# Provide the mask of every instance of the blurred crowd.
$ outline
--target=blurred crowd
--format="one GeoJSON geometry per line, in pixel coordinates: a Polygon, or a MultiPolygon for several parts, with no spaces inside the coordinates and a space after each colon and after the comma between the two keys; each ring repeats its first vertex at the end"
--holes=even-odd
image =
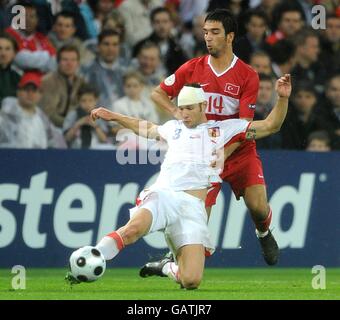
{"type": "Polygon", "coordinates": [[[273,136],[257,142],[258,149],[283,149],[321,151],[340,150],[340,2],[336,0],[248,0],[49,0],[28,0],[22,1],[0,0],[0,148],[54,148],[113,149],[128,144],[128,148],[140,148],[139,144],[126,136],[119,137],[120,128],[116,123],[92,122],[89,117],[89,111],[95,106],[105,106],[113,111],[161,124],[173,117],[152,103],[150,94],[157,85],[190,58],[207,54],[203,30],[205,14],[216,8],[226,8],[233,12],[239,23],[239,29],[234,44],[234,53],[258,72],[260,82],[255,119],[264,119],[275,103],[275,79],[286,73],[291,73],[293,81],[293,91],[290,101],[289,113],[281,131],[273,136]],[[312,10],[315,5],[321,5],[325,14],[321,11],[312,10]],[[20,8],[25,8],[23,17],[20,8]]]}

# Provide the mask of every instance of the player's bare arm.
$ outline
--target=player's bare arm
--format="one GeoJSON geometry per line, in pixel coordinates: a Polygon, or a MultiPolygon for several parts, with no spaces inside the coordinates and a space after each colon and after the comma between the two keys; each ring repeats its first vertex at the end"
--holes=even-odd
{"type": "Polygon", "coordinates": [[[173,104],[165,91],[159,86],[157,86],[153,91],[151,94],[151,97],[154,103],[155,103],[163,109],[170,113],[171,114],[177,119],[181,119],[178,108],[173,104]]]}
{"type": "Polygon", "coordinates": [[[135,134],[147,138],[160,140],[160,136],[157,129],[159,127],[155,124],[144,120],[126,116],[122,114],[116,113],[102,107],[91,110],[91,117],[93,121],[98,119],[102,119],[106,121],[114,121],[118,123],[125,128],[132,130],[135,134]]]}
{"type": "Polygon", "coordinates": [[[275,89],[278,95],[278,99],[274,107],[266,119],[258,121],[251,122],[246,134],[246,138],[250,140],[253,139],[259,139],[275,133],[279,131],[283,123],[287,113],[288,107],[288,100],[291,93],[292,88],[291,83],[291,75],[287,74],[280,78],[276,82],[275,89]]]}

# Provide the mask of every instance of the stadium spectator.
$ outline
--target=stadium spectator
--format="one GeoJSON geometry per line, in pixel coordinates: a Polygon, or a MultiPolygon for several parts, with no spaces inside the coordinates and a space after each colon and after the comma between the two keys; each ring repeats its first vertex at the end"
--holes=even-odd
{"type": "Polygon", "coordinates": [[[10,35],[14,37],[17,42],[19,47],[19,51],[16,56],[15,61],[16,65],[21,69],[27,71],[37,71],[37,73],[45,73],[54,70],[56,67],[55,57],[57,52],[47,37],[43,34],[37,31],[38,21],[39,17],[38,16],[36,7],[28,2],[19,3],[25,7],[25,18],[26,25],[25,29],[19,29],[17,30],[12,27],[7,28],[6,30],[10,35]]]}
{"type": "Polygon", "coordinates": [[[308,151],[317,152],[326,152],[331,151],[330,138],[327,132],[328,131],[316,131],[311,133],[308,137],[308,141],[306,150],[308,151]]]}
{"type": "Polygon", "coordinates": [[[17,97],[8,97],[3,100],[0,112],[0,144],[2,147],[19,148],[37,148],[41,149],[52,148],[65,148],[66,144],[60,131],[55,128],[43,111],[39,108],[38,103],[41,96],[40,87],[41,89],[41,77],[35,73],[29,72],[23,75],[18,85],[17,97]]]}
{"type": "Polygon", "coordinates": [[[87,0],[87,2],[91,9],[94,15],[94,19],[93,21],[95,25],[96,31],[97,29],[98,35],[102,30],[103,22],[114,9],[114,1],[110,0],[87,0]]]}
{"type": "Polygon", "coordinates": [[[133,71],[127,72],[124,76],[124,91],[125,95],[113,103],[111,110],[115,112],[124,114],[131,117],[137,118],[141,118],[155,123],[159,123],[158,115],[155,109],[152,101],[150,97],[148,98],[143,95],[143,89],[145,84],[143,76],[138,72],[133,71]]]}
{"type": "MultiPolygon", "coordinates": [[[[120,53],[119,55],[120,63],[125,66],[129,65],[131,58],[131,50],[130,46],[126,43],[125,38],[125,27],[123,18],[121,14],[116,10],[114,10],[104,19],[102,27],[102,31],[107,30],[113,30],[117,31],[120,35],[120,53]]],[[[95,55],[97,54],[98,42],[98,38],[93,38],[88,40],[84,42],[84,46],[89,50],[95,55]]]]}
{"type": "Polygon", "coordinates": [[[19,73],[20,71],[15,68],[12,63],[15,57],[18,48],[17,44],[14,39],[5,33],[0,33],[0,94],[0,109],[1,107],[1,103],[2,99],[8,96],[12,96],[15,97],[16,95],[17,86],[21,77],[19,73]]]}
{"type": "Polygon", "coordinates": [[[254,52],[263,50],[265,45],[265,37],[268,26],[267,19],[265,13],[260,11],[251,10],[247,12],[245,22],[246,34],[235,41],[234,47],[234,51],[237,56],[248,64],[250,60],[250,57],[254,52]]]}
{"type": "Polygon", "coordinates": [[[326,98],[323,105],[321,109],[327,120],[327,129],[330,134],[333,148],[340,150],[340,73],[336,74],[329,79],[326,84],[325,96],[326,98]]]}
{"type": "Polygon", "coordinates": [[[153,88],[159,84],[165,78],[166,72],[162,66],[161,61],[161,55],[159,46],[153,42],[145,42],[140,48],[137,54],[137,59],[133,59],[133,68],[140,72],[143,76],[145,80],[145,84],[153,88]]]}
{"type": "MultiPolygon", "coordinates": [[[[276,100],[274,83],[272,77],[266,74],[259,74],[259,90],[256,103],[256,107],[255,111],[254,120],[261,120],[265,119],[275,105],[276,100]]],[[[258,149],[279,149],[281,146],[281,136],[280,131],[274,134],[263,139],[258,140],[256,143],[258,149]]]]}
{"type": "Polygon", "coordinates": [[[9,26],[10,26],[11,17],[10,13],[8,9],[7,2],[9,1],[5,0],[0,0],[0,30],[3,30],[9,26]]]}
{"type": "Polygon", "coordinates": [[[80,63],[85,64],[95,57],[89,50],[87,50],[84,46],[83,42],[79,38],[75,36],[77,29],[76,27],[74,14],[66,11],[60,11],[55,17],[55,21],[53,25],[52,30],[48,35],[49,39],[57,50],[66,45],[72,45],[78,48],[80,55],[80,63]]]}
{"type": "Polygon", "coordinates": [[[259,10],[264,11],[266,15],[268,20],[268,24],[271,30],[274,24],[272,20],[273,12],[274,9],[280,1],[281,0],[262,0],[259,5],[254,8],[255,10],[259,10]]]}
{"type": "Polygon", "coordinates": [[[180,20],[185,24],[183,25],[188,25],[195,24],[195,18],[200,17],[204,16],[205,12],[206,12],[209,4],[209,0],[202,0],[198,1],[194,0],[182,0],[180,1],[179,2],[179,14],[180,20]]]}
{"type": "Polygon", "coordinates": [[[134,46],[140,41],[150,36],[152,32],[152,28],[150,20],[150,13],[154,8],[161,7],[163,3],[161,0],[125,0],[118,8],[118,10],[122,15],[125,21],[126,37],[127,44],[132,48],[134,46]]]}
{"type": "Polygon", "coordinates": [[[279,41],[278,41],[269,49],[270,55],[272,59],[272,69],[274,74],[277,79],[284,74],[291,73],[296,63],[296,49],[293,43],[288,40],[284,39],[279,41]]]}
{"type": "Polygon", "coordinates": [[[107,126],[102,120],[95,123],[91,120],[90,115],[91,110],[96,106],[98,95],[97,91],[90,85],[83,85],[78,92],[78,97],[79,105],[76,109],[69,111],[64,121],[63,130],[65,139],[69,147],[75,149],[92,149],[101,148],[103,144],[107,144],[107,126]]]}
{"type": "Polygon", "coordinates": [[[340,16],[332,15],[328,15],[326,21],[326,28],[321,34],[321,44],[322,52],[321,50],[320,60],[323,61],[326,66],[328,73],[336,71],[340,73],[340,16]]]}
{"type": "Polygon", "coordinates": [[[199,15],[201,16],[196,16],[193,20],[192,29],[184,32],[183,33],[180,38],[179,42],[181,47],[185,53],[187,57],[192,58],[195,56],[195,50],[200,49],[204,50],[206,53],[206,48],[204,40],[204,34],[203,30],[205,15],[199,15]]]}
{"type": "Polygon", "coordinates": [[[274,32],[266,38],[266,42],[270,45],[272,45],[281,40],[294,35],[297,32],[304,26],[304,20],[305,18],[302,10],[299,4],[291,0],[279,2],[273,11],[273,21],[278,23],[275,27],[274,32]]]}
{"type": "Polygon", "coordinates": [[[174,26],[171,17],[171,15],[168,9],[161,7],[153,10],[150,17],[153,29],[153,33],[147,38],[139,42],[134,48],[133,53],[134,57],[139,50],[139,49],[145,42],[150,41],[154,42],[159,45],[161,52],[161,56],[164,66],[169,74],[173,73],[177,68],[187,60],[187,58],[183,51],[180,47],[177,38],[173,36],[172,31],[174,26]]]}
{"type": "Polygon", "coordinates": [[[292,100],[293,104],[288,113],[285,123],[281,132],[282,136],[282,148],[302,150],[306,149],[309,134],[315,131],[322,130],[327,130],[326,120],[322,115],[318,113],[317,106],[317,95],[311,83],[302,82],[296,85],[292,100]]]}
{"type": "Polygon", "coordinates": [[[292,77],[300,82],[305,81],[309,82],[313,84],[318,93],[322,93],[324,89],[324,84],[326,77],[325,68],[319,60],[320,47],[318,34],[314,30],[310,29],[301,29],[293,38],[296,49],[296,64],[292,71],[292,77]]]}
{"type": "Polygon", "coordinates": [[[60,48],[57,55],[58,64],[58,68],[56,71],[49,73],[42,78],[42,98],[40,104],[43,109],[53,123],[58,127],[62,128],[65,117],[68,112],[76,107],[78,103],[78,91],[81,85],[83,85],[85,81],[78,73],[80,55],[77,47],[71,45],[67,45],[60,48]]]}
{"type": "Polygon", "coordinates": [[[249,64],[260,74],[273,75],[271,57],[266,52],[262,51],[259,51],[254,53],[250,56],[250,59],[249,64]]]}
{"type": "Polygon", "coordinates": [[[120,34],[114,30],[103,30],[98,37],[98,54],[94,61],[88,65],[83,67],[82,72],[87,82],[93,84],[99,91],[100,95],[98,103],[101,105],[110,106],[119,98],[123,96],[123,75],[125,71],[125,68],[122,64],[119,58],[120,48],[120,34]]]}
{"type": "MultiPolygon", "coordinates": [[[[142,75],[138,72],[134,71],[130,71],[125,74],[124,79],[124,90],[125,96],[114,102],[111,108],[112,111],[136,118],[143,119],[155,123],[159,123],[159,117],[153,102],[150,97],[150,94],[148,95],[143,94],[143,90],[145,85],[145,81],[142,75]]],[[[117,141],[128,140],[119,146],[128,149],[139,149],[137,148],[145,149],[147,148],[146,139],[137,138],[135,134],[123,132],[123,139],[118,132],[117,141]]],[[[122,128],[116,125],[112,127],[112,134],[116,136],[118,130],[122,128]]]]}

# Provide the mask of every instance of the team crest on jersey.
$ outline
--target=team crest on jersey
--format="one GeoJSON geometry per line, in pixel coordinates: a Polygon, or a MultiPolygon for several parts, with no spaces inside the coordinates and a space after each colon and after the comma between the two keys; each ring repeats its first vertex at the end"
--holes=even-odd
{"type": "Polygon", "coordinates": [[[250,104],[248,105],[249,109],[255,109],[256,108],[256,104],[250,104]]]}
{"type": "Polygon", "coordinates": [[[224,91],[233,95],[237,95],[239,94],[240,86],[235,85],[230,83],[226,83],[224,91]]]}
{"type": "Polygon", "coordinates": [[[171,75],[164,80],[165,85],[170,86],[172,86],[175,82],[176,79],[175,74],[173,74],[171,75]]]}
{"type": "Polygon", "coordinates": [[[209,128],[208,131],[209,136],[213,138],[219,137],[220,135],[220,128],[218,127],[212,127],[214,128],[209,128]]]}

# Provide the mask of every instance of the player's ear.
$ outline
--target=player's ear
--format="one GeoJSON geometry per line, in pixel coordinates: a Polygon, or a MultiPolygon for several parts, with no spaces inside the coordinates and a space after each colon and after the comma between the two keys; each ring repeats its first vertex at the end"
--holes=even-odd
{"type": "Polygon", "coordinates": [[[227,43],[231,45],[234,39],[235,35],[235,33],[233,32],[229,32],[226,37],[227,39],[227,43]]]}

